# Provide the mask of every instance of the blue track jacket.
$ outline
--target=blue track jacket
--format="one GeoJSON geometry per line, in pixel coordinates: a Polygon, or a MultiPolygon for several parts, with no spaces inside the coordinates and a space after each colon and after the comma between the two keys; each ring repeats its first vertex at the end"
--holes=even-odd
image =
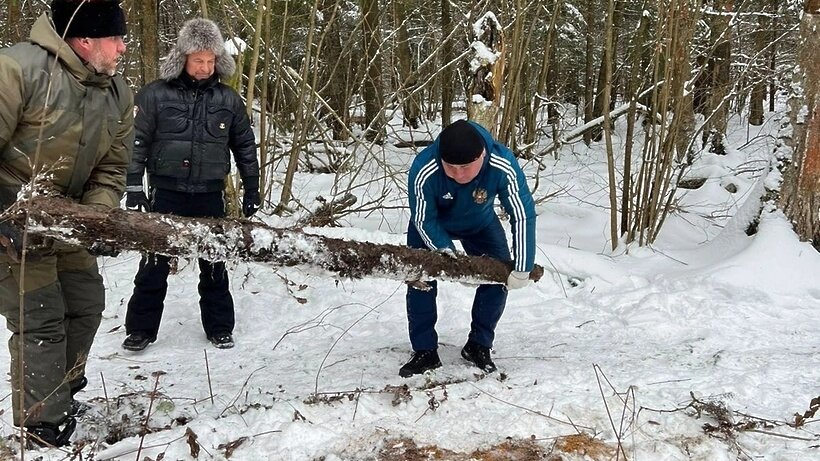
{"type": "Polygon", "coordinates": [[[453,247],[453,237],[458,238],[469,235],[486,226],[496,217],[493,207],[496,195],[500,199],[502,206],[510,216],[513,240],[512,251],[515,271],[529,272],[533,269],[535,250],[535,214],[534,203],[523,173],[511,150],[494,139],[488,131],[474,122],[470,122],[483,138],[487,153],[479,175],[469,183],[462,185],[446,176],[441,165],[438,139],[418,154],[409,170],[408,187],[411,221],[428,247],[433,250],[453,247]]]}

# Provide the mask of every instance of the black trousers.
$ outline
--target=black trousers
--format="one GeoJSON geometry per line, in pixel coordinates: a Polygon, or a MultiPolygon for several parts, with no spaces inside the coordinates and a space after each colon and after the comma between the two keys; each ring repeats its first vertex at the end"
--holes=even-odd
{"type": "MultiPolygon", "coordinates": [[[[170,270],[170,258],[162,255],[148,254],[142,257],[134,283],[135,287],[127,308],[125,325],[127,334],[139,332],[152,336],[157,336],[164,307],[164,302],[168,286],[167,280],[170,270]]],[[[224,262],[211,262],[200,258],[198,262],[200,271],[198,289],[200,297],[201,320],[205,333],[209,337],[217,333],[232,333],[235,323],[234,305],[230,291],[227,271],[224,262]]],[[[190,194],[161,189],[154,189],[151,194],[151,209],[155,212],[191,217],[225,217],[223,192],[217,192],[190,194]]]]}

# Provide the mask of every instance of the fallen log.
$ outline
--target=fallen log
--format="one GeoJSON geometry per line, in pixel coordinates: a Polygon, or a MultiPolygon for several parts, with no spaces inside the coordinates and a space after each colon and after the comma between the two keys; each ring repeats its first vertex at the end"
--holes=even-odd
{"type": "MultiPolygon", "coordinates": [[[[321,269],[349,278],[376,277],[409,281],[436,279],[468,282],[505,283],[513,265],[486,257],[459,255],[453,257],[432,251],[415,249],[404,246],[347,240],[306,233],[300,228],[273,228],[262,223],[236,219],[189,218],[155,213],[143,213],[117,209],[103,212],[98,208],[81,205],[60,197],[37,196],[17,205],[28,213],[28,233],[86,247],[103,243],[117,250],[130,250],[184,257],[199,257],[210,260],[233,261],[250,261],[277,266],[302,266],[321,269]]],[[[543,276],[544,269],[537,265],[529,277],[536,282],[543,276]]],[[[20,227],[25,223],[25,217],[20,212],[11,219],[20,227]]]]}

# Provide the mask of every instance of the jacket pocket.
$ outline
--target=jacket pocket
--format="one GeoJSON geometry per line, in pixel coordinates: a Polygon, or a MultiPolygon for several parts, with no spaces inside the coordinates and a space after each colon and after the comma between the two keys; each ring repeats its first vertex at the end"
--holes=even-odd
{"type": "Polygon", "coordinates": [[[104,125],[101,130],[101,134],[97,151],[97,161],[103,158],[112,148],[114,141],[119,133],[123,123],[119,117],[113,116],[108,116],[103,121],[104,125]]]}
{"type": "Polygon", "coordinates": [[[215,148],[209,151],[202,159],[201,179],[204,181],[210,181],[222,179],[230,170],[229,152],[227,148],[223,148],[221,152],[215,148]]]}
{"type": "Polygon", "coordinates": [[[161,105],[157,113],[156,126],[157,133],[171,133],[178,134],[187,132],[191,124],[191,119],[189,115],[189,110],[187,105],[182,103],[166,103],[161,105]]]}
{"type": "Polygon", "coordinates": [[[149,170],[151,174],[179,179],[186,179],[190,176],[191,168],[191,142],[179,141],[163,141],[155,144],[155,150],[150,165],[153,171],[149,170]]]}
{"type": "Polygon", "coordinates": [[[226,143],[229,137],[231,125],[233,118],[233,113],[228,109],[221,107],[210,107],[208,111],[206,123],[206,129],[208,134],[212,139],[213,141],[226,143]]]}

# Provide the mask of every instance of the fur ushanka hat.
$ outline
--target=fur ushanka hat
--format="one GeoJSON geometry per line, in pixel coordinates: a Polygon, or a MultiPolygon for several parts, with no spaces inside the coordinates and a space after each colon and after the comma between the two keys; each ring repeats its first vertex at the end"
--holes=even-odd
{"type": "Polygon", "coordinates": [[[168,81],[181,76],[185,66],[187,55],[195,52],[209,50],[215,54],[215,73],[223,80],[235,73],[236,65],[232,56],[226,51],[223,38],[218,27],[213,21],[202,18],[195,18],[186,22],[181,29],[176,44],[165,58],[160,70],[160,77],[168,81]]]}

